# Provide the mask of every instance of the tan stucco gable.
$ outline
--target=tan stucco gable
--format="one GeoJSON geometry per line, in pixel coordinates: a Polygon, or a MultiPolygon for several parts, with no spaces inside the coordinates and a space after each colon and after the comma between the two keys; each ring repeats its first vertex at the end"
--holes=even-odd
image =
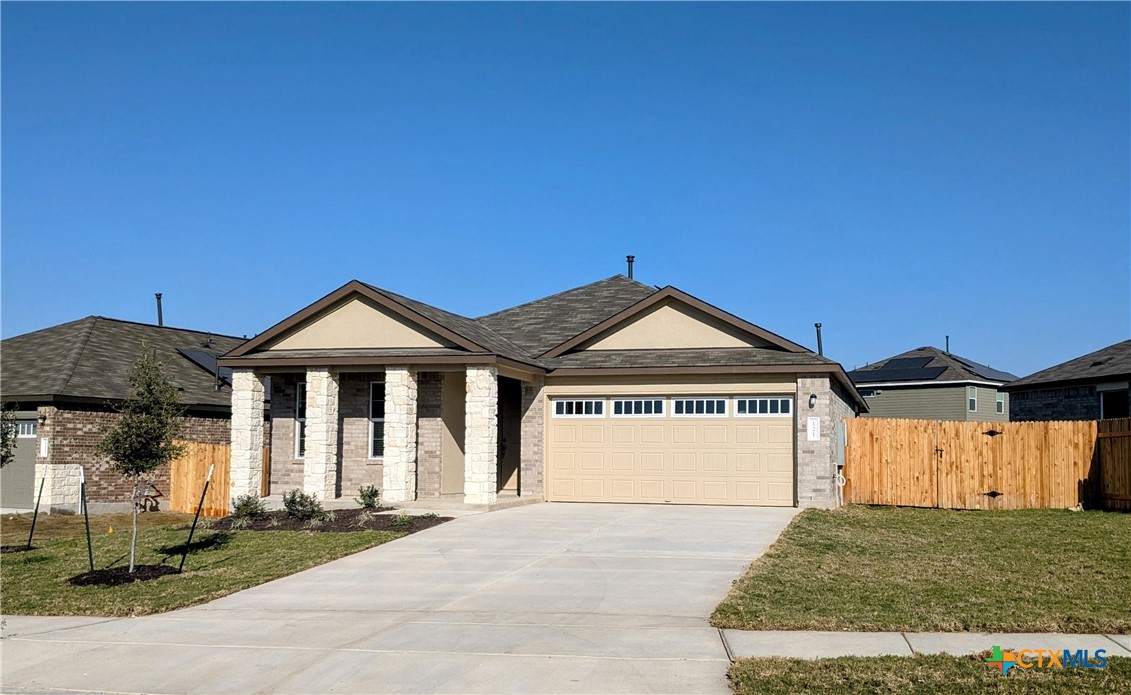
{"type": "Polygon", "coordinates": [[[668,299],[613,327],[579,346],[578,350],[625,350],[770,347],[769,343],[741,330],[734,326],[707,314],[676,299],[668,299]]]}
{"type": "Polygon", "coordinates": [[[329,307],[261,348],[267,350],[378,348],[445,348],[456,347],[453,343],[409,321],[365,297],[355,295],[342,303],[329,307]]]}

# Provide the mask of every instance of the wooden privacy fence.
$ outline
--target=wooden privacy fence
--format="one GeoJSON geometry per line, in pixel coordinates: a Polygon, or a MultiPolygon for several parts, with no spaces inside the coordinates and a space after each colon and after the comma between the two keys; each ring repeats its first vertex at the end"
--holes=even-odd
{"type": "Polygon", "coordinates": [[[1065,508],[1080,505],[1131,508],[1131,421],[997,422],[959,422],[860,418],[846,420],[845,478],[844,499],[849,503],[964,509],[1065,508]]]}
{"type": "MultiPolygon", "coordinates": [[[[210,466],[215,466],[211,482],[204,500],[202,515],[210,517],[222,517],[228,515],[230,507],[229,493],[230,444],[212,444],[186,441],[181,443],[186,447],[184,455],[172,463],[170,468],[169,499],[170,510],[176,512],[195,513],[210,466]]],[[[270,452],[266,446],[264,452],[263,488],[261,494],[266,495],[268,491],[270,452]]]]}

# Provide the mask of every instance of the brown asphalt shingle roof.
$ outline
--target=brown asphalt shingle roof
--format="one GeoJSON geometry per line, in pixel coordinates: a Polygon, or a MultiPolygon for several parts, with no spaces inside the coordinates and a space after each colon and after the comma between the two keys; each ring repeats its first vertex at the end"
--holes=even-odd
{"type": "Polygon", "coordinates": [[[479,317],[477,321],[534,355],[540,355],[653,294],[657,289],[620,275],[612,277],[494,313],[479,317]]]}
{"type": "Polygon", "coordinates": [[[1009,384],[1008,390],[1020,390],[1031,387],[1041,387],[1062,382],[1075,382],[1109,380],[1126,380],[1131,378],[1131,340],[1127,340],[1040,371],[1009,384]]]}
{"type": "Polygon", "coordinates": [[[244,339],[189,330],[136,323],[94,316],[3,340],[0,344],[0,396],[4,401],[33,401],[35,397],[117,400],[125,398],[128,392],[128,375],[133,363],[145,347],[154,348],[169,377],[182,386],[181,401],[186,406],[230,406],[231,390],[226,385],[216,392],[214,375],[179,353],[177,349],[194,350],[222,354],[242,343],[244,339]]]}

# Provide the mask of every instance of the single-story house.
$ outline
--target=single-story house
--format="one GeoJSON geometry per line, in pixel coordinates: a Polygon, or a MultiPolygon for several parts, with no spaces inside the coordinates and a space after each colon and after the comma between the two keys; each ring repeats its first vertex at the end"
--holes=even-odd
{"type": "Polygon", "coordinates": [[[297,487],[322,499],[353,495],[360,485],[377,485],[388,503],[440,497],[488,506],[507,496],[553,501],[828,506],[837,504],[838,423],[867,407],[838,363],[670,286],[659,289],[619,275],[472,320],[356,280],[287,318],[220,358],[220,364],[233,370],[231,496],[259,493],[262,482],[264,388],[269,377],[272,385],[270,490],[274,495],[297,487]]]}
{"type": "Polygon", "coordinates": [[[953,421],[1009,421],[1009,397],[1002,387],[1018,377],[931,346],[924,346],[851,371],[847,373],[868,403],[867,417],[946,420],[953,421]]]}
{"type": "Polygon", "coordinates": [[[1127,340],[1040,371],[1008,384],[1011,419],[1019,421],[1048,420],[1090,420],[1128,418],[1131,407],[1131,388],[1131,340],[1127,340]]]}
{"type": "MultiPolygon", "coordinates": [[[[94,448],[117,416],[116,407],[128,394],[131,365],[147,349],[153,349],[180,393],[186,413],[181,437],[185,440],[218,443],[230,441],[231,377],[217,367],[216,358],[245,341],[241,338],[94,316],[88,317],[0,341],[0,400],[17,408],[18,434],[14,461],[0,471],[0,507],[25,509],[34,506],[41,479],[45,481],[42,504],[46,508],[76,509],[79,501],[78,466],[84,467],[88,501],[93,512],[128,507],[132,485],[110,469],[108,461],[94,455],[94,448]]],[[[157,492],[167,495],[168,469],[158,471],[155,484],[157,492]]]]}

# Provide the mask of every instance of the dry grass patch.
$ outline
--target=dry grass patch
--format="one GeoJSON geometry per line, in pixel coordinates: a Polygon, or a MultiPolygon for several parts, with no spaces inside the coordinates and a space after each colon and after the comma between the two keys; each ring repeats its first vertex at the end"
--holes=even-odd
{"type": "Polygon", "coordinates": [[[732,664],[728,675],[734,692],[740,695],[792,695],[799,693],[822,695],[880,695],[890,693],[904,695],[965,695],[969,693],[986,693],[998,695],[1093,695],[1131,692],[1131,658],[1110,659],[1103,669],[1014,669],[1005,677],[976,656],[960,657],[935,655],[910,657],[849,657],[815,660],[769,658],[741,659],[732,664]]]}
{"type": "Polygon", "coordinates": [[[763,630],[960,631],[1119,633],[1131,632],[1131,611],[1127,611],[1127,596],[1131,594],[1131,514],[1053,510],[967,511],[850,506],[836,511],[808,510],[797,516],[775,545],[748,570],[713,614],[712,623],[718,627],[763,630]]]}

